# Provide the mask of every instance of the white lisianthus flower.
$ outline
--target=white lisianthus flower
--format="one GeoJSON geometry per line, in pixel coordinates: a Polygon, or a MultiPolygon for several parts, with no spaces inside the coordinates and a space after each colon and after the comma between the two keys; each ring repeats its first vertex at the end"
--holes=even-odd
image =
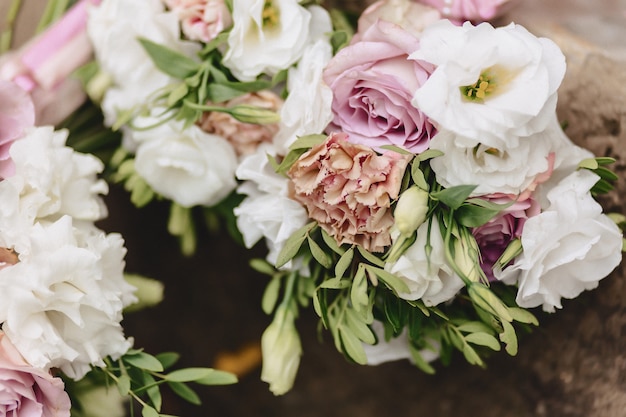
{"type": "Polygon", "coordinates": [[[56,131],[50,126],[33,128],[27,130],[23,138],[13,143],[10,151],[11,157],[15,164],[15,175],[0,182],[0,195],[11,195],[15,205],[3,203],[3,210],[11,210],[29,219],[29,225],[36,219],[56,220],[63,215],[69,215],[78,220],[93,221],[100,220],[108,214],[100,195],[108,193],[108,187],[105,181],[96,177],[103,169],[103,163],[94,156],[76,152],[65,144],[68,134],[66,130],[56,131]]]}
{"type": "Polygon", "coordinates": [[[80,379],[89,371],[91,365],[104,366],[103,358],[109,356],[117,359],[131,347],[131,341],[125,338],[120,324],[123,308],[135,300],[132,294],[133,288],[124,281],[123,275],[125,250],[122,238],[116,234],[106,235],[92,225],[84,223],[74,224],[69,216],[65,216],[54,222],[38,222],[30,229],[28,235],[29,246],[18,253],[19,262],[0,269],[0,292],[4,301],[0,304],[0,319],[4,331],[27,361],[34,366],[44,369],[59,368],[71,378],[80,379]]]}
{"type": "Polygon", "coordinates": [[[550,204],[542,213],[527,220],[523,229],[521,239],[523,252],[511,265],[496,275],[501,280],[509,284],[518,284],[517,305],[526,308],[542,306],[545,311],[552,312],[557,308],[561,308],[561,298],[573,299],[585,290],[596,288],[600,279],[605,277],[621,262],[622,235],[617,226],[603,213],[600,205],[594,200],[589,191],[599,178],[596,174],[586,170],[580,170],[569,175],[546,194],[550,204]]]}
{"type": "Polygon", "coordinates": [[[106,123],[111,125],[115,122],[118,112],[145,103],[148,97],[171,81],[171,77],[159,70],[139,42],[138,38],[145,38],[192,58],[200,48],[199,44],[180,40],[180,32],[179,19],[174,12],[166,12],[162,0],[103,0],[100,5],[91,7],[87,28],[90,39],[94,48],[95,55],[102,71],[110,76],[113,84],[107,91],[103,99],[102,108],[106,118],[106,123]]]}
{"type": "Polygon", "coordinates": [[[288,197],[288,179],[276,173],[269,163],[267,153],[274,153],[267,145],[259,148],[256,153],[249,156],[244,159],[237,170],[237,178],[245,182],[239,187],[238,192],[247,196],[238,207],[234,208],[234,213],[237,217],[237,226],[243,237],[246,247],[251,248],[264,237],[269,250],[267,259],[270,263],[274,264],[287,239],[296,231],[305,225],[308,219],[306,209],[298,202],[288,197]]]}
{"type": "MultiPolygon", "coordinates": [[[[367,364],[373,366],[388,362],[407,359],[413,362],[412,355],[410,348],[406,329],[398,336],[387,341],[384,339],[384,328],[382,323],[375,319],[371,326],[378,339],[376,345],[362,344],[367,358],[367,364]]],[[[431,362],[439,357],[439,353],[437,350],[425,349],[418,351],[426,362],[431,362]]]]}
{"type": "Polygon", "coordinates": [[[327,39],[320,39],[306,49],[297,66],[289,69],[287,89],[289,93],[281,109],[280,117],[281,117],[280,129],[273,141],[279,154],[286,154],[290,145],[300,136],[322,132],[333,119],[332,107],[332,91],[325,83],[322,77],[323,71],[332,56],[332,48],[327,39]]]}
{"type": "Polygon", "coordinates": [[[156,192],[184,207],[189,207],[197,205],[210,206],[218,203],[236,188],[235,174],[237,159],[233,147],[222,137],[204,132],[198,127],[194,125],[184,128],[182,122],[171,121],[151,129],[134,131],[134,138],[138,144],[135,160],[135,170],[156,192]]]}
{"type": "Polygon", "coordinates": [[[555,111],[557,98],[557,91],[565,72],[565,58],[556,44],[548,39],[535,37],[522,27],[514,24],[496,29],[486,22],[474,27],[469,21],[459,28],[445,19],[426,28],[420,41],[420,49],[411,55],[411,59],[425,60],[437,67],[426,82],[416,91],[412,103],[436,123],[438,129],[450,131],[473,140],[475,145],[481,144],[499,149],[518,146],[518,138],[528,136],[545,129],[555,111]]]}
{"type": "Polygon", "coordinates": [[[444,241],[438,224],[434,221],[429,229],[430,222],[425,222],[417,230],[417,239],[398,259],[395,263],[385,263],[385,270],[396,275],[409,287],[410,293],[398,293],[399,297],[408,300],[415,300],[422,299],[427,306],[434,306],[453,298],[464,285],[463,281],[453,271],[446,261],[445,254],[444,241]],[[431,254],[426,254],[426,248],[428,244],[431,248],[431,254]]]}
{"type": "Polygon", "coordinates": [[[260,74],[265,73],[272,75],[294,64],[301,56],[307,44],[317,39],[323,33],[331,32],[332,27],[328,13],[319,6],[302,7],[297,0],[234,0],[232,13],[233,25],[228,40],[228,46],[222,62],[240,81],[252,81],[260,74]]]}

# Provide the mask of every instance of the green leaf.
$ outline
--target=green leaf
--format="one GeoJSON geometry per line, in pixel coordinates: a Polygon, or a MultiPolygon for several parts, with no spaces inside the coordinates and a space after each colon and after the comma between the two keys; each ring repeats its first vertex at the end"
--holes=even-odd
{"type": "Polygon", "coordinates": [[[352,247],[343,253],[345,254],[340,257],[335,266],[335,270],[334,270],[336,278],[343,278],[344,274],[351,264],[353,259],[354,252],[354,248],[352,247]]]}
{"type": "Polygon", "coordinates": [[[435,373],[435,369],[424,359],[422,354],[420,350],[416,348],[411,344],[410,349],[411,356],[415,365],[421,370],[427,374],[431,375],[435,373]]]}
{"type": "Polygon", "coordinates": [[[604,166],[612,164],[616,162],[616,159],[611,157],[596,157],[595,159],[597,163],[601,166],[604,166]]]}
{"type": "Polygon", "coordinates": [[[283,266],[288,262],[295,257],[307,237],[308,232],[316,226],[316,222],[311,222],[295,232],[288,238],[279,254],[278,254],[276,262],[276,267],[279,268],[283,266]]]}
{"type": "Polygon", "coordinates": [[[203,385],[228,385],[233,384],[238,382],[236,375],[229,372],[213,369],[209,369],[209,372],[207,376],[195,380],[196,383],[203,385]]]}
{"type": "Polygon", "coordinates": [[[503,328],[503,332],[499,334],[500,339],[505,345],[505,349],[508,354],[512,356],[516,356],[518,349],[518,345],[517,336],[514,328],[512,324],[506,321],[502,321],[501,324],[503,328]]]}
{"type": "Polygon", "coordinates": [[[369,252],[360,246],[356,245],[357,249],[360,255],[366,260],[372,264],[377,266],[380,267],[384,267],[385,262],[381,259],[379,258],[375,255],[369,252]]]}
{"type": "Polygon", "coordinates": [[[367,357],[364,350],[362,343],[350,329],[345,327],[340,327],[338,330],[338,334],[344,351],[348,357],[358,364],[365,365],[367,364],[367,357]]]}
{"type": "Polygon", "coordinates": [[[473,303],[478,307],[506,322],[511,322],[513,319],[510,314],[506,305],[487,287],[483,284],[474,282],[468,287],[468,294],[473,303]]]}
{"type": "Polygon", "coordinates": [[[351,288],[350,293],[350,299],[355,309],[360,310],[362,307],[367,305],[369,300],[367,292],[368,286],[367,277],[366,279],[364,264],[360,264],[355,275],[353,279],[351,288]]]}
{"type": "Polygon", "coordinates": [[[358,315],[355,311],[351,309],[347,309],[345,313],[346,323],[358,338],[365,343],[372,345],[376,342],[376,337],[375,335],[368,325],[368,324],[363,321],[362,317],[358,315]]]}
{"type": "Polygon", "coordinates": [[[456,326],[457,330],[466,333],[474,333],[478,332],[487,333],[492,333],[492,328],[488,326],[484,323],[479,321],[469,321],[456,326]]]}
{"type": "Polygon", "coordinates": [[[614,172],[608,169],[603,167],[596,168],[593,172],[600,176],[601,178],[609,182],[618,180],[619,178],[614,172]]]}
{"type": "Polygon", "coordinates": [[[488,347],[495,351],[499,351],[501,348],[500,344],[496,338],[490,334],[481,332],[477,332],[475,333],[471,333],[465,336],[465,341],[469,343],[488,347]]]}
{"type": "Polygon", "coordinates": [[[146,387],[146,393],[153,407],[158,410],[161,410],[162,404],[162,398],[160,388],[157,384],[153,376],[144,372],[143,377],[143,383],[146,387]]]}
{"type": "Polygon", "coordinates": [[[164,46],[144,38],[139,38],[139,41],[153,61],[156,67],[165,73],[181,80],[191,76],[197,72],[200,68],[200,64],[188,57],[164,46]]]}
{"type": "Polygon", "coordinates": [[[334,279],[329,279],[325,280],[320,284],[320,288],[331,289],[344,289],[350,287],[351,283],[351,281],[347,279],[333,278],[334,279]]]}
{"type": "Polygon", "coordinates": [[[288,152],[286,156],[285,156],[276,170],[277,173],[281,174],[285,174],[291,167],[308,149],[295,149],[295,150],[288,152]]]}
{"type": "Polygon", "coordinates": [[[198,396],[196,392],[187,385],[183,383],[179,382],[168,381],[168,385],[172,390],[176,394],[188,402],[195,405],[200,405],[201,403],[200,397],[198,396]]]}
{"type": "Polygon", "coordinates": [[[597,169],[599,165],[597,160],[594,158],[588,158],[583,160],[578,164],[578,168],[583,168],[591,170],[593,170],[597,169]]]}
{"type": "Polygon", "coordinates": [[[522,308],[516,307],[509,307],[508,310],[514,320],[522,323],[531,324],[537,326],[539,325],[537,318],[529,311],[522,308]]]}
{"type": "Polygon", "coordinates": [[[462,352],[464,356],[468,363],[475,365],[484,366],[484,362],[482,361],[480,357],[471,345],[467,344],[463,344],[462,352]]]}
{"type": "Polygon", "coordinates": [[[335,239],[331,236],[323,229],[321,229],[321,233],[323,240],[325,243],[331,250],[339,255],[343,255],[346,251],[346,250],[340,247],[335,239]]]}
{"type": "Polygon", "coordinates": [[[412,155],[412,153],[400,147],[393,145],[382,145],[384,146],[380,146],[380,148],[386,150],[394,152],[399,154],[406,155],[412,155]]]}
{"type": "Polygon", "coordinates": [[[173,106],[184,98],[189,92],[189,88],[187,84],[181,83],[168,95],[166,103],[169,108],[173,106]]]}
{"type": "Polygon", "coordinates": [[[307,234],[307,239],[309,247],[314,259],[322,266],[327,269],[331,268],[333,262],[331,257],[323,251],[323,250],[316,241],[307,234]]]}
{"type": "Polygon", "coordinates": [[[124,362],[144,370],[156,372],[163,372],[163,366],[159,360],[155,357],[149,354],[140,351],[131,355],[126,355],[122,358],[124,362]]]}
{"type": "Polygon", "coordinates": [[[406,283],[397,277],[393,274],[381,268],[371,267],[373,266],[366,266],[367,270],[371,273],[375,274],[385,285],[397,294],[402,293],[409,293],[410,291],[406,283]]]}
{"type": "Polygon", "coordinates": [[[305,149],[307,150],[320,144],[327,139],[327,135],[317,134],[312,134],[308,135],[302,136],[298,138],[289,146],[289,150],[298,150],[305,149]]]}
{"type": "Polygon", "coordinates": [[[445,155],[442,151],[434,149],[430,149],[425,151],[418,155],[417,154],[417,159],[420,161],[424,161],[437,157],[445,155]]]}
{"type": "Polygon", "coordinates": [[[415,184],[420,188],[426,191],[428,191],[430,188],[426,180],[423,172],[420,168],[418,163],[415,161],[412,165],[411,172],[411,176],[415,184]]]}
{"type": "Polygon", "coordinates": [[[249,264],[251,268],[260,273],[268,275],[273,275],[276,271],[274,267],[268,262],[263,259],[255,258],[250,260],[249,264]]]}
{"type": "Polygon", "coordinates": [[[179,382],[183,382],[196,381],[200,379],[204,378],[210,375],[213,371],[213,369],[207,368],[201,368],[194,367],[190,368],[186,368],[173,371],[163,377],[168,381],[179,382]]]}
{"type": "Polygon", "coordinates": [[[476,185],[461,185],[457,186],[454,186],[437,192],[431,193],[431,198],[436,199],[440,201],[450,208],[454,210],[458,209],[477,187],[476,185]]]}
{"type": "Polygon", "coordinates": [[[478,227],[485,224],[501,211],[498,209],[490,209],[471,204],[462,204],[455,212],[455,216],[459,224],[466,227],[478,227]]]}
{"type": "Polygon", "coordinates": [[[154,356],[158,359],[157,360],[162,364],[163,369],[166,369],[172,366],[179,360],[180,356],[180,354],[175,352],[163,352],[165,353],[160,353],[154,356]]]}
{"type": "Polygon", "coordinates": [[[142,416],[145,417],[159,417],[159,414],[157,410],[152,407],[148,406],[149,405],[144,405],[142,409],[142,416]]]}
{"type": "Polygon", "coordinates": [[[278,277],[273,277],[270,281],[266,287],[262,297],[262,309],[265,313],[269,315],[274,309],[278,300],[281,283],[281,279],[278,277]]]}
{"type": "Polygon", "coordinates": [[[117,387],[119,392],[121,396],[126,396],[129,394],[131,386],[131,381],[128,375],[122,375],[118,378],[117,383],[117,387]]]}

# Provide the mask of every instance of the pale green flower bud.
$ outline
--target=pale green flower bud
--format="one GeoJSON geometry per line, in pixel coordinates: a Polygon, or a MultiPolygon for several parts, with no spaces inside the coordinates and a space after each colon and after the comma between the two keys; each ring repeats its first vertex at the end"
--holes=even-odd
{"type": "Polygon", "coordinates": [[[428,210],[428,204],[429,196],[428,192],[416,186],[412,186],[401,194],[395,208],[394,215],[395,225],[402,235],[408,236],[415,232],[420,225],[425,221],[428,210]]]}
{"type": "Polygon", "coordinates": [[[162,282],[149,278],[133,274],[125,274],[125,280],[137,289],[134,294],[137,297],[138,301],[126,307],[125,312],[137,311],[145,308],[154,306],[160,303],[163,299],[164,286],[162,282]]]}
{"type": "Polygon", "coordinates": [[[292,388],[298,369],[302,352],[301,342],[297,331],[294,324],[294,313],[288,308],[281,305],[276,312],[274,319],[264,332],[262,336],[261,342],[263,361],[261,380],[270,384],[270,390],[276,395],[281,395],[287,392],[292,388]]]}
{"type": "Polygon", "coordinates": [[[237,105],[228,109],[227,113],[229,114],[237,120],[244,123],[261,124],[265,124],[278,123],[280,120],[280,115],[274,111],[257,106],[241,104],[242,105],[237,105]]]}
{"type": "Polygon", "coordinates": [[[484,274],[480,266],[478,254],[479,250],[474,238],[467,238],[455,239],[454,242],[454,261],[463,278],[464,276],[473,282],[480,282],[484,274]]]}

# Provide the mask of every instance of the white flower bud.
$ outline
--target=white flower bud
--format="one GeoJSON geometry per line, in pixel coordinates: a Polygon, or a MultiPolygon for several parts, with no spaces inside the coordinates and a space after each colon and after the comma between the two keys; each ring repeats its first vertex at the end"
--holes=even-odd
{"type": "Polygon", "coordinates": [[[396,206],[394,213],[395,225],[402,235],[407,236],[415,232],[420,225],[425,221],[428,210],[428,202],[429,196],[428,192],[416,186],[412,186],[406,190],[401,194],[396,206]]]}
{"type": "Polygon", "coordinates": [[[297,331],[294,324],[294,313],[288,308],[281,305],[276,312],[273,322],[267,328],[263,334],[261,341],[263,360],[261,379],[270,384],[270,390],[276,395],[281,395],[287,392],[292,388],[298,369],[302,352],[301,342],[297,331]]]}

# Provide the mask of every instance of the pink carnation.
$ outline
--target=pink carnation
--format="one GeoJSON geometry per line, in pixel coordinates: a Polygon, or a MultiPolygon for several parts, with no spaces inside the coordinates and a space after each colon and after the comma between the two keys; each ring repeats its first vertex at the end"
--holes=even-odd
{"type": "Polygon", "coordinates": [[[232,22],[231,14],[223,0],[165,0],[167,7],[176,13],[182,25],[182,31],[189,40],[194,40],[208,42],[215,38],[223,30],[231,26],[232,22]]]}
{"type": "Polygon", "coordinates": [[[433,69],[431,65],[421,61],[409,59],[409,55],[419,49],[419,40],[400,26],[383,20],[379,20],[360,35],[359,40],[341,50],[332,58],[324,72],[324,80],[330,87],[333,93],[332,109],[335,116],[332,129],[348,133],[351,141],[377,149],[385,145],[395,145],[416,153],[426,150],[435,130],[431,123],[423,113],[411,104],[414,93],[428,78],[433,69]]]}
{"type": "Polygon", "coordinates": [[[394,222],[390,207],[392,201],[398,197],[402,178],[411,156],[391,152],[381,155],[362,145],[353,144],[347,141],[348,135],[344,133],[331,134],[322,144],[316,146],[301,156],[287,173],[293,181],[294,197],[306,206],[309,216],[340,243],[357,244],[372,252],[382,252],[391,242],[389,231],[394,222]]]}
{"type": "MultiPolygon", "coordinates": [[[[514,203],[509,207],[501,212],[484,225],[476,228],[472,232],[480,248],[481,258],[481,267],[490,281],[494,279],[493,267],[511,241],[521,236],[524,225],[527,219],[540,213],[540,207],[538,203],[531,198],[522,201],[518,201],[514,203]]],[[[511,198],[507,197],[487,198],[492,202],[499,204],[506,204],[511,202],[511,198]]]]}
{"type": "MultiPolygon", "coordinates": [[[[229,141],[238,155],[248,155],[254,153],[258,146],[264,142],[271,142],[279,129],[278,123],[262,124],[258,124],[244,123],[237,120],[228,114],[223,112],[208,112],[203,115],[198,124],[205,132],[217,135],[222,137],[229,141]]],[[[226,107],[231,107],[244,104],[278,112],[284,101],[274,93],[268,90],[265,90],[254,93],[249,93],[235,98],[219,105],[226,107]]]]}
{"type": "Polygon", "coordinates": [[[8,417],[69,417],[71,404],[68,394],[64,391],[64,382],[59,378],[55,377],[44,371],[30,366],[25,361],[4,333],[0,332],[0,415],[8,417]]]}
{"type": "Polygon", "coordinates": [[[0,179],[13,175],[15,167],[10,158],[9,150],[13,142],[24,135],[24,129],[34,126],[35,120],[35,109],[32,101],[28,93],[16,85],[11,82],[0,80],[0,179]]]}

